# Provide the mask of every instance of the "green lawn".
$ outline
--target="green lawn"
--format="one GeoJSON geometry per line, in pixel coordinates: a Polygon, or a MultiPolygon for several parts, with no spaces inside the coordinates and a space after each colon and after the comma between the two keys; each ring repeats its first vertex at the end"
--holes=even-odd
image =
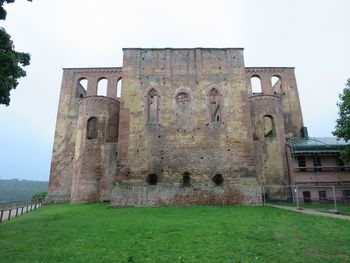
{"type": "Polygon", "coordinates": [[[0,262],[45,262],[202,262],[338,262],[350,262],[350,221],[311,215],[302,214],[270,207],[164,207],[142,208],[108,209],[106,204],[92,204],[88,205],[63,205],[44,207],[7,222],[0,223],[0,262]]]}

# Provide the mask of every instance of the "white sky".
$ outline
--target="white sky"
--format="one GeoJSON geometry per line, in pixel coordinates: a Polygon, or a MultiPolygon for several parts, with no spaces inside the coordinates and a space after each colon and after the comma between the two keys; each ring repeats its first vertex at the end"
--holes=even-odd
{"type": "Polygon", "coordinates": [[[48,180],[59,95],[63,67],[91,67],[122,66],[122,47],[245,47],[245,66],[296,66],[296,75],[304,120],[304,125],[308,127],[310,136],[331,136],[337,116],[337,106],[338,94],[342,92],[346,79],[350,77],[350,0],[221,0],[211,1],[199,0],[155,1],[128,0],[124,1],[110,0],[35,0],[31,2],[17,0],[14,4],[4,5],[8,13],[7,20],[0,23],[11,35],[17,50],[31,53],[31,65],[26,68],[27,77],[21,79],[17,89],[11,93],[11,103],[9,107],[0,106],[0,179],[14,178],[42,180],[48,180]]]}

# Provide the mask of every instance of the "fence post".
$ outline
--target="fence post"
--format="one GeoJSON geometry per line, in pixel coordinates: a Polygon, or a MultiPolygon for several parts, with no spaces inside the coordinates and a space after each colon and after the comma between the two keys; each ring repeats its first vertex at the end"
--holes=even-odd
{"type": "Polygon", "coordinates": [[[11,210],[12,210],[10,206],[8,216],[8,220],[10,220],[11,216],[11,210]]]}
{"type": "Polygon", "coordinates": [[[0,224],[3,220],[3,212],[5,212],[1,209],[0,222],[0,224]]]}
{"type": "Polygon", "coordinates": [[[295,186],[296,199],[297,205],[297,209],[300,209],[299,204],[299,197],[298,190],[298,186],[295,186]]]}
{"type": "Polygon", "coordinates": [[[263,201],[262,199],[263,203],[263,206],[265,206],[265,188],[263,184],[262,187],[262,197],[263,201]]]}
{"type": "Polygon", "coordinates": [[[333,193],[334,205],[335,211],[337,211],[337,204],[336,199],[335,186],[332,186],[333,193]]]}

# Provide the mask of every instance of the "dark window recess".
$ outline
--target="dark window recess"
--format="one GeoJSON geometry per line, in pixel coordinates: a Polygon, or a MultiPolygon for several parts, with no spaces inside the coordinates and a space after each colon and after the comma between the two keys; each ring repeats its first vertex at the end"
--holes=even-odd
{"type": "Polygon", "coordinates": [[[347,200],[350,200],[350,190],[343,190],[343,198],[347,200]]]}
{"type": "Polygon", "coordinates": [[[323,170],[319,167],[321,167],[321,161],[319,156],[318,155],[314,155],[313,158],[315,169],[315,171],[320,171],[323,170]]]}
{"type": "Polygon", "coordinates": [[[87,122],[87,130],[86,135],[87,139],[96,139],[97,137],[97,118],[95,117],[90,118],[87,122]]]}
{"type": "Polygon", "coordinates": [[[326,191],[319,191],[319,200],[327,200],[327,195],[326,191]]]}
{"type": "Polygon", "coordinates": [[[212,180],[215,186],[219,186],[223,184],[223,176],[220,174],[218,174],[214,176],[212,180]]]}
{"type": "Polygon", "coordinates": [[[306,167],[306,161],[304,156],[298,156],[298,163],[299,171],[306,171],[306,168],[300,168],[302,167],[306,167]]]}
{"type": "Polygon", "coordinates": [[[303,197],[304,203],[311,203],[311,196],[310,191],[303,191],[303,197]]]}
{"type": "Polygon", "coordinates": [[[183,181],[182,183],[183,187],[190,187],[190,174],[188,173],[184,173],[183,177],[183,181]]]}
{"type": "Polygon", "coordinates": [[[158,178],[156,174],[152,174],[148,175],[146,182],[147,180],[147,184],[152,185],[157,185],[158,181],[158,178]]]}
{"type": "Polygon", "coordinates": [[[338,166],[337,170],[338,168],[338,171],[343,171],[345,170],[344,165],[345,165],[343,161],[339,155],[337,155],[336,158],[336,165],[338,166]]]}

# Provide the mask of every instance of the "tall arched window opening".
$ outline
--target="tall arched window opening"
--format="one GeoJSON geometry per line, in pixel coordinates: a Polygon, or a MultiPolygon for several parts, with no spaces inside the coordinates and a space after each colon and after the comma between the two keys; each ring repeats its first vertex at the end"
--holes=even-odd
{"type": "Polygon", "coordinates": [[[273,117],[269,115],[265,115],[263,118],[264,128],[264,137],[273,137],[275,136],[274,131],[274,124],[273,117]]]}
{"type": "Polygon", "coordinates": [[[107,86],[108,82],[106,78],[102,78],[98,81],[97,90],[97,95],[100,96],[106,96],[107,94],[107,86]]]}
{"type": "Polygon", "coordinates": [[[211,122],[220,122],[221,120],[221,111],[220,98],[220,94],[216,88],[212,88],[209,94],[210,100],[210,116],[211,122]]]}
{"type": "Polygon", "coordinates": [[[277,93],[281,93],[282,91],[281,78],[279,76],[275,75],[271,78],[271,83],[272,89],[275,94],[277,93]]]}
{"type": "Polygon", "coordinates": [[[262,89],[261,80],[259,76],[255,75],[256,76],[252,76],[250,80],[251,82],[252,93],[262,93],[262,89]]]}
{"type": "Polygon", "coordinates": [[[190,187],[190,174],[187,172],[186,171],[183,175],[182,186],[185,187],[190,187]]]}
{"type": "Polygon", "coordinates": [[[121,96],[122,79],[118,79],[116,89],[116,98],[120,98],[121,96]]]}
{"type": "Polygon", "coordinates": [[[97,119],[96,117],[92,117],[88,119],[87,123],[87,127],[86,138],[89,139],[96,139],[97,137],[97,119]]]}
{"type": "Polygon", "coordinates": [[[88,80],[85,78],[83,78],[79,80],[77,86],[77,97],[81,98],[85,97],[87,92],[87,88],[88,80]]]}
{"type": "Polygon", "coordinates": [[[148,122],[158,122],[158,115],[159,101],[157,92],[155,89],[151,89],[148,94],[148,122]]]}

